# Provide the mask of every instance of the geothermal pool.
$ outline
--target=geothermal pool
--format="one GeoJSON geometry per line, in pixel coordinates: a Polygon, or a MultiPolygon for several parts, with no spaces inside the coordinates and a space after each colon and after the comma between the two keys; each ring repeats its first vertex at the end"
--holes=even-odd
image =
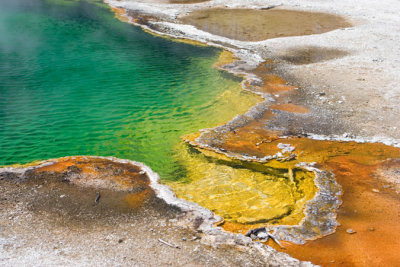
{"type": "Polygon", "coordinates": [[[171,186],[178,196],[196,202],[220,215],[227,221],[252,225],[268,223],[277,224],[283,220],[286,224],[297,224],[304,216],[304,204],[314,196],[316,190],[311,172],[287,167],[278,169],[258,170],[244,167],[239,164],[229,164],[185,145],[181,139],[185,135],[229,121],[237,114],[242,114],[261,100],[258,96],[242,91],[240,83],[241,79],[213,68],[223,50],[214,48],[195,46],[156,37],[144,32],[140,28],[117,20],[108,6],[100,1],[8,0],[0,3],[0,127],[0,165],[22,164],[34,161],[73,155],[111,156],[143,162],[159,174],[162,181],[171,186]]]}
{"type": "Polygon", "coordinates": [[[99,1],[17,0],[0,1],[0,113],[0,165],[23,163],[69,155],[89,155],[112,156],[145,162],[165,180],[177,180],[186,174],[176,155],[181,136],[208,127],[230,120],[234,115],[244,112],[259,100],[255,97],[240,90],[240,79],[212,68],[222,50],[208,47],[199,47],[175,42],[152,36],[137,27],[118,21],[107,5],[99,1]]]}

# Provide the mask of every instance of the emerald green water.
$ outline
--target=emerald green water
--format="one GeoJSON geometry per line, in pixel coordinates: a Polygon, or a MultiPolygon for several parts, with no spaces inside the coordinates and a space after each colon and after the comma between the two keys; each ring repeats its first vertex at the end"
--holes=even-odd
{"type": "Polygon", "coordinates": [[[0,0],[0,166],[71,155],[90,155],[113,156],[145,162],[165,179],[176,179],[186,172],[177,159],[177,146],[182,135],[229,120],[237,113],[246,110],[253,100],[242,94],[236,79],[211,67],[217,59],[221,50],[178,43],[149,35],[139,28],[117,20],[106,5],[98,1],[0,0]],[[244,97],[250,103],[232,105],[230,98],[244,97]]]}

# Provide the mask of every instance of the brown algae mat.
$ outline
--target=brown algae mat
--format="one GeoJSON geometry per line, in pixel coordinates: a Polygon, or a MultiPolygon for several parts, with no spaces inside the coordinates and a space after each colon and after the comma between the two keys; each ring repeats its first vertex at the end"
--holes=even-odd
{"type": "Polygon", "coordinates": [[[317,34],[326,32],[341,28],[351,27],[352,25],[343,18],[339,16],[325,13],[300,11],[281,9],[258,10],[248,9],[231,9],[214,8],[210,9],[198,10],[180,18],[182,23],[192,25],[204,31],[237,40],[246,41],[260,41],[273,38],[317,34]]]}
{"type": "MultiPolygon", "coordinates": [[[[304,142],[316,149],[323,149],[329,152],[326,159],[321,165],[335,173],[337,181],[341,185],[344,192],[342,198],[343,203],[338,212],[338,220],[340,224],[335,233],[318,240],[308,242],[302,246],[298,246],[288,243],[282,242],[285,247],[284,251],[297,258],[326,266],[397,266],[400,261],[398,253],[400,249],[400,227],[399,223],[400,217],[400,201],[399,194],[395,192],[395,185],[377,178],[377,174],[383,165],[389,165],[393,171],[400,172],[400,165],[388,163],[382,160],[388,157],[400,157],[400,150],[378,144],[365,144],[326,142],[320,141],[315,144],[314,142],[304,142]]],[[[396,179],[400,178],[398,174],[396,179]]]]}

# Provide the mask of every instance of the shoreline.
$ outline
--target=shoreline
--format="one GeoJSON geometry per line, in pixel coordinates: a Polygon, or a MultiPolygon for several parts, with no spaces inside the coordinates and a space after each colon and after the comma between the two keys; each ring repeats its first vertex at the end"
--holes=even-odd
{"type": "MultiPolygon", "coordinates": [[[[318,46],[325,35],[331,41],[330,35],[340,36],[342,32],[353,31],[367,23],[359,18],[350,18],[350,14],[342,11],[346,19],[353,23],[353,27],[335,30],[320,34],[277,38],[254,42],[234,40],[199,30],[193,26],[181,24],[177,21],[178,17],[196,10],[223,6],[227,8],[246,8],[259,10],[261,9],[280,8],[284,7],[292,10],[324,12],[328,11],[326,6],[317,8],[294,6],[281,4],[277,5],[271,4],[267,6],[261,1],[255,0],[245,4],[235,1],[228,3],[224,1],[211,1],[195,4],[165,4],[153,2],[133,2],[108,0],[104,1],[113,8],[121,8],[127,11],[123,16],[120,12],[118,16],[139,27],[154,34],[174,38],[179,41],[188,40],[229,51],[237,58],[236,62],[218,68],[243,78],[243,83],[256,81],[261,79],[251,72],[266,60],[271,59],[275,60],[281,51],[274,53],[270,50],[276,47],[278,43],[283,43],[286,48],[291,41],[299,42],[294,47],[300,46],[315,39],[317,43],[313,46],[318,46]],[[154,16],[141,24],[128,14],[132,9],[136,15],[154,16]]],[[[386,136],[378,133],[365,135],[360,134],[359,129],[352,129],[350,125],[346,125],[346,129],[341,131],[321,133],[312,128],[304,129],[303,134],[307,134],[309,138],[317,140],[330,140],[380,143],[400,147],[400,135],[386,136]]],[[[292,69],[306,68],[328,64],[325,62],[302,65],[296,65],[280,60],[277,64],[278,73],[295,85],[299,83],[299,79],[292,77],[292,69]]],[[[266,105],[276,103],[276,97],[270,94],[258,94],[270,101],[266,105]]],[[[340,63],[344,59],[338,58],[329,61],[340,63]]],[[[339,101],[341,105],[338,109],[343,109],[344,101],[339,101]]],[[[324,108],[331,108],[332,103],[328,103],[324,108]]],[[[321,104],[316,101],[312,99],[312,104],[321,104]]],[[[333,10],[329,13],[341,15],[333,10]]],[[[322,101],[326,101],[326,97],[322,97],[322,101]]],[[[351,53],[349,57],[356,57],[351,53]]],[[[247,90],[257,94],[254,90],[247,90]]],[[[366,16],[362,14],[357,17],[366,16]]],[[[324,112],[333,112],[327,110],[324,112]]],[[[241,87],[246,90],[245,86],[241,87]]]]}
{"type": "MultiPolygon", "coordinates": [[[[75,210],[73,202],[71,207],[62,207],[60,212],[64,213],[66,208],[67,213],[62,216],[66,220],[82,222],[86,224],[87,220],[106,225],[110,219],[118,218],[120,213],[129,215],[131,209],[134,215],[142,210],[154,209],[155,202],[156,206],[177,207],[171,211],[175,214],[161,217],[169,221],[167,229],[183,232],[197,236],[191,241],[200,241],[199,244],[212,247],[214,249],[223,248],[227,251],[240,251],[248,253],[252,259],[260,261],[264,264],[268,264],[292,266],[315,266],[307,262],[302,262],[259,242],[254,242],[251,238],[240,234],[228,233],[215,226],[221,218],[210,211],[194,203],[176,197],[169,187],[159,182],[159,176],[143,163],[112,157],[90,156],[72,156],[55,159],[51,159],[29,164],[25,166],[0,168],[0,179],[3,185],[2,190],[7,190],[10,182],[13,189],[11,194],[17,195],[21,194],[18,190],[27,190],[23,187],[33,187],[33,195],[30,191],[25,197],[40,203],[28,204],[29,208],[23,206],[24,211],[21,211],[22,206],[6,208],[1,212],[10,216],[5,216],[6,223],[8,218],[13,218],[13,228],[20,223],[27,216],[35,218],[42,213],[42,194],[48,199],[47,187],[57,195],[58,191],[62,194],[59,200],[53,197],[51,205],[59,206],[58,202],[67,200],[85,191],[85,198],[75,200],[85,203],[78,206],[85,205],[90,191],[99,190],[95,202],[102,203],[103,208],[99,210],[95,205],[91,208],[85,207],[85,216],[75,210]],[[132,167],[136,175],[147,177],[149,186],[155,195],[156,201],[150,199],[152,194],[144,190],[145,194],[135,192],[124,180],[119,180],[118,175],[132,171],[132,167]],[[121,205],[118,194],[133,194],[124,198],[128,205],[128,211],[125,204],[110,217],[105,215],[104,205],[108,206],[110,201],[110,191],[118,197],[111,197],[111,203],[116,203],[121,205]],[[54,180],[61,178],[61,189],[54,191],[54,180]],[[100,178],[92,171],[107,171],[100,178]],[[109,171],[114,174],[114,177],[107,177],[109,171]],[[95,214],[102,211],[101,217],[95,214]],[[109,185],[110,181],[114,181],[113,186],[109,185]],[[152,204],[146,202],[149,197],[152,204]],[[116,167],[119,172],[114,172],[116,167]],[[112,163],[117,166],[111,167],[112,163]],[[15,183],[20,185],[15,187],[15,183]]],[[[53,217],[58,222],[58,214],[51,215],[53,211],[45,210],[50,216],[50,222],[46,215],[45,227],[53,227],[53,217]]],[[[61,259],[51,255],[50,259],[53,263],[61,259]]],[[[148,222],[138,230],[140,231],[147,230],[148,222]]],[[[18,197],[18,203],[26,202],[25,198],[18,197]]],[[[134,184],[139,182],[136,177],[129,181],[134,184]]],[[[0,244],[7,244],[8,239],[0,240],[0,244]]],[[[232,256],[234,260],[240,260],[240,257],[232,256]]],[[[68,222],[69,228],[76,224],[68,222]]],[[[44,235],[41,225],[40,234],[44,235]]],[[[66,238],[72,238],[68,232],[66,238]]],[[[185,239],[185,246],[190,246],[185,239]]],[[[134,221],[128,220],[129,225],[134,221]]],[[[41,253],[36,253],[36,258],[41,253]]],[[[55,207],[58,211],[61,207],[55,207]]],[[[143,242],[149,242],[146,238],[143,242]]],[[[19,231],[13,229],[14,233],[19,231]]],[[[71,236],[74,240],[78,238],[71,236]]]]}
{"type": "MultiPolygon", "coordinates": [[[[232,53],[232,61],[224,64],[215,63],[217,68],[243,78],[242,85],[242,90],[261,96],[263,100],[244,114],[240,114],[223,125],[199,130],[200,134],[197,138],[184,140],[192,146],[212,151],[232,159],[265,163],[272,160],[288,160],[287,156],[281,154],[267,155],[261,158],[254,156],[248,156],[209,145],[210,138],[205,136],[211,132],[217,132],[217,135],[237,129],[262,116],[264,112],[270,109],[271,105],[278,103],[280,96],[260,91],[254,84],[264,83],[263,78],[255,74],[255,70],[268,58],[263,58],[257,51],[253,53],[249,52],[254,44],[262,44],[274,39],[264,41],[252,42],[238,41],[201,31],[190,25],[183,25],[176,21],[178,16],[189,13],[194,10],[205,8],[219,7],[222,1],[212,1],[189,5],[179,4],[136,3],[140,9],[133,11],[139,18],[134,18],[128,14],[135,3],[104,1],[117,11],[116,16],[126,22],[131,23],[153,34],[184,42],[188,40],[211,46],[221,48],[232,53]],[[150,13],[150,6],[166,6],[164,5],[178,7],[179,11],[175,10],[173,16],[166,11],[162,14],[172,16],[164,21],[165,17],[157,17],[157,12],[150,13]],[[154,21],[141,21],[141,15],[153,16],[154,21]],[[175,29],[181,29],[180,34],[176,34],[175,29]],[[248,53],[244,53],[241,49],[248,49],[248,53]],[[154,26],[163,24],[166,28],[154,26]],[[234,46],[227,46],[226,43],[234,46]]],[[[324,134],[300,131],[290,135],[278,134],[276,138],[284,140],[299,134],[303,137],[313,140],[319,140],[364,143],[378,143],[395,147],[400,147],[400,140],[378,136],[366,137],[355,136],[346,132],[340,135],[336,134],[324,134]]],[[[255,3],[252,7],[245,4],[246,8],[263,9],[270,9],[278,6],[274,5],[266,7],[255,3]]],[[[336,227],[337,223],[329,223],[333,228],[324,234],[318,235],[321,237],[333,233],[336,227]]],[[[316,182],[317,192],[326,191],[321,182],[316,182]]],[[[277,62],[279,75],[284,71],[282,62],[277,62]]],[[[239,8],[244,7],[236,4],[225,5],[225,8],[239,8]]],[[[302,243],[306,242],[298,237],[291,241],[302,243]]],[[[316,204],[317,195],[308,202],[316,204]]],[[[333,214],[338,208],[341,204],[334,204],[333,214]]],[[[287,38],[306,38],[311,35],[304,36],[287,38]]],[[[304,167],[308,163],[299,162],[304,167]]],[[[278,229],[282,228],[272,226],[271,229],[278,229]]],[[[305,210],[310,207],[306,203],[305,210]]],[[[268,72],[276,74],[275,70],[268,72]]],[[[330,192],[334,198],[335,192],[330,192]]],[[[336,183],[333,177],[331,182],[336,183]]],[[[306,215],[302,222],[308,218],[306,215]]],[[[291,235],[286,232],[286,237],[291,235]]],[[[294,10],[306,10],[300,8],[294,10]]],[[[336,203],[335,199],[331,203],[336,203]]],[[[312,240],[316,237],[307,239],[312,240]]]]}
{"type": "MultiPolygon", "coordinates": [[[[281,94],[263,93],[254,88],[263,83],[263,78],[253,72],[266,60],[272,59],[272,73],[284,78],[295,86],[300,84],[300,97],[296,103],[312,111],[308,121],[293,113],[286,117],[279,113],[270,125],[282,133],[277,137],[283,141],[295,135],[318,141],[354,142],[358,144],[381,144],[395,148],[400,148],[400,136],[396,130],[400,126],[398,121],[393,119],[399,112],[395,100],[400,94],[397,85],[400,81],[396,74],[396,60],[392,58],[390,52],[378,53],[381,57],[376,58],[375,54],[360,53],[358,45],[370,48],[377,39],[361,38],[354,43],[347,43],[355,36],[359,37],[367,32],[377,36],[391,33],[384,27],[393,24],[393,19],[380,25],[376,22],[380,16],[389,13],[385,11],[370,18],[368,14],[374,11],[375,0],[370,2],[360,15],[351,10],[348,2],[342,4],[348,9],[340,10],[340,6],[330,9],[334,3],[318,3],[319,7],[303,4],[293,5],[293,1],[283,7],[290,9],[340,14],[353,23],[352,27],[332,31],[322,34],[271,39],[258,42],[247,42],[234,40],[199,30],[192,26],[179,24],[177,18],[192,11],[207,8],[220,7],[223,3],[225,8],[242,8],[269,9],[276,6],[260,6],[260,1],[251,1],[254,5],[227,4],[223,1],[211,1],[203,4],[189,5],[164,12],[157,10],[153,13],[151,8],[159,4],[140,3],[136,7],[134,3],[119,2],[119,6],[129,10],[135,9],[135,15],[155,15],[148,21],[141,21],[145,24],[133,23],[149,31],[179,39],[189,39],[232,52],[237,61],[218,68],[243,78],[242,89],[262,96],[264,100],[244,114],[236,117],[222,126],[200,130],[201,134],[194,140],[185,140],[195,147],[200,147],[229,157],[247,161],[267,161],[274,158],[261,158],[233,153],[225,148],[219,148],[212,145],[214,137],[201,137],[211,132],[220,132],[221,136],[259,118],[273,104],[280,101],[281,94]],[[324,49],[336,49],[341,56],[303,63],[289,62],[293,47],[307,51],[320,47],[324,49]],[[299,120],[289,134],[286,133],[285,122],[290,116],[299,120]],[[351,89],[364,85],[366,80],[370,84],[361,91],[366,95],[359,96],[357,90],[351,89]],[[343,73],[343,67],[349,67],[350,71],[343,73]],[[380,105],[387,105],[384,109],[376,110],[380,105]],[[388,101],[387,95],[396,96],[388,101]],[[319,123],[307,123],[313,119],[319,123]],[[319,78],[326,78],[328,73],[332,75],[325,80],[319,78]],[[339,85],[343,86],[343,90],[337,90],[339,85]],[[384,98],[378,92],[385,92],[384,98]],[[367,99],[366,104],[358,104],[363,102],[367,99]]],[[[391,39],[382,46],[392,48],[391,39]]],[[[354,257],[361,262],[363,253],[354,257]]],[[[111,6],[117,3],[114,1],[105,1],[111,6]]],[[[216,138],[217,143],[224,139],[216,138]]],[[[284,101],[292,98],[290,94],[284,101]]],[[[391,152],[387,152],[390,160],[391,152]]],[[[385,259],[391,261],[388,255],[385,259]]],[[[345,236],[340,232],[339,236],[345,236]]]]}
{"type": "MultiPolygon", "coordinates": [[[[298,244],[304,244],[306,240],[313,240],[333,233],[338,225],[336,218],[336,211],[339,207],[341,202],[339,198],[341,194],[340,186],[337,184],[333,175],[313,167],[313,166],[304,162],[300,162],[296,167],[314,172],[315,178],[315,185],[318,189],[314,197],[304,205],[304,217],[298,224],[290,225],[268,226],[266,231],[271,231],[276,240],[286,240],[298,244]],[[322,220],[317,217],[319,213],[325,213],[322,220]],[[326,214],[326,205],[330,207],[330,212],[326,214]],[[314,229],[312,231],[309,225],[313,225],[314,229]]],[[[243,59],[237,55],[238,50],[228,50],[222,45],[223,49],[232,53],[232,55],[228,63],[223,64],[216,62],[214,66],[221,70],[243,78],[242,85],[242,90],[247,91],[260,96],[263,100],[244,114],[235,116],[232,120],[223,125],[207,129],[200,129],[201,135],[205,132],[219,128],[230,127],[237,122],[241,125],[253,120],[265,111],[275,100],[271,101],[271,94],[260,92],[253,86],[247,86],[245,85],[261,79],[251,71],[252,67],[255,69],[263,62],[257,62],[255,66],[249,66],[248,62],[244,62],[246,71],[239,71],[234,69],[241,69],[243,59]]],[[[171,38],[175,41],[180,41],[191,44],[203,43],[199,40],[187,38],[182,39],[168,33],[156,31],[153,29],[137,22],[136,19],[128,15],[128,11],[111,5],[111,8],[118,19],[138,26],[152,34],[163,37],[171,38]]],[[[186,140],[191,146],[199,146],[204,149],[208,149],[220,154],[224,154],[229,158],[245,161],[257,161],[257,159],[229,154],[205,144],[200,143],[197,138],[194,142],[186,140]]],[[[286,160],[285,156],[278,155],[266,156],[261,162],[273,159],[286,160]]],[[[264,240],[260,231],[260,236],[256,235],[253,239],[264,240]]],[[[212,44],[210,46],[219,47],[218,45],[212,44]]],[[[205,43],[205,45],[210,45],[210,43],[205,43]]]]}

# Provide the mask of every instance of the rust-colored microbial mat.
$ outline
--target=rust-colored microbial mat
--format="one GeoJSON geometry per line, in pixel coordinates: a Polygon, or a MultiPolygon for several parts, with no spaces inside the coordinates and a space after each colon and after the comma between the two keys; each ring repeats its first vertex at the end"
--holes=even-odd
{"type": "MultiPolygon", "coordinates": [[[[377,173],[383,164],[387,168],[389,163],[382,161],[390,157],[400,158],[400,149],[378,144],[361,144],[341,142],[314,141],[306,139],[287,140],[303,153],[298,160],[315,160],[324,169],[332,170],[343,189],[344,193],[342,197],[343,203],[338,212],[338,220],[341,225],[334,234],[314,241],[310,241],[301,246],[286,243],[284,251],[297,258],[326,266],[397,266],[400,262],[398,251],[400,251],[400,200],[399,195],[396,191],[396,184],[391,182],[378,179],[377,173]]],[[[399,171],[400,167],[392,162],[392,169],[399,171]]]]}
{"type": "MultiPolygon", "coordinates": [[[[279,154],[284,146],[292,149],[291,156],[281,160],[271,159],[261,165],[276,169],[290,169],[300,162],[313,163],[316,168],[333,173],[337,182],[341,185],[343,194],[340,198],[343,202],[337,212],[337,219],[340,225],[336,229],[335,233],[307,242],[303,245],[298,245],[288,242],[282,241],[283,248],[279,247],[273,240],[269,239],[268,244],[297,258],[325,266],[400,266],[400,258],[398,254],[400,247],[400,149],[378,143],[362,143],[338,141],[322,141],[309,139],[301,136],[297,137],[280,138],[281,133],[267,128],[268,122],[275,117],[275,110],[307,114],[309,108],[282,101],[281,95],[289,96],[297,88],[290,85],[283,79],[272,74],[273,62],[266,62],[253,71],[262,80],[262,84],[246,84],[248,90],[269,93],[277,96],[275,104],[270,106],[261,116],[237,127],[228,128],[224,131],[211,130],[202,134],[198,139],[191,138],[190,142],[195,145],[201,143],[205,148],[210,147],[219,153],[212,152],[209,156],[217,158],[222,156],[214,155],[222,152],[241,158],[246,157],[250,162],[253,157],[260,159],[265,157],[279,154]]],[[[246,222],[229,219],[220,224],[225,230],[243,233],[262,224],[253,225],[246,222]]],[[[264,226],[274,225],[274,220],[264,222],[264,226]]],[[[277,222],[285,225],[285,219],[277,222]]],[[[207,149],[200,149],[207,155],[207,149]]]]}
{"type": "Polygon", "coordinates": [[[95,200],[95,192],[103,192],[107,197],[101,197],[102,203],[110,201],[123,206],[127,205],[131,207],[136,208],[143,204],[155,194],[149,185],[149,179],[140,167],[130,164],[117,162],[102,158],[92,157],[67,157],[58,159],[48,165],[36,168],[26,174],[32,180],[41,181],[54,188],[69,186],[67,191],[72,192],[76,192],[75,188],[90,192],[95,200]]]}
{"type": "MultiPolygon", "coordinates": [[[[395,179],[382,179],[381,175],[400,173],[400,163],[395,160],[386,160],[392,158],[400,158],[400,149],[380,144],[345,142],[319,141],[302,138],[279,139],[259,144],[255,143],[251,146],[248,136],[254,137],[254,133],[249,135],[238,130],[234,140],[228,138],[221,147],[230,151],[240,153],[244,151],[251,156],[267,155],[273,153],[279,143],[289,144],[295,148],[296,157],[295,162],[316,162],[319,169],[332,171],[335,175],[344,192],[342,198],[343,203],[338,212],[338,220],[340,224],[335,233],[314,241],[309,241],[304,245],[295,245],[283,242],[285,247],[282,251],[302,260],[308,260],[320,265],[363,266],[396,266],[399,262],[398,250],[400,252],[400,200],[398,192],[398,185],[395,179]],[[242,143],[244,148],[239,147],[242,143]]],[[[241,228],[237,225],[227,223],[225,229],[243,232],[249,227],[241,228]]],[[[272,241],[268,245],[274,245],[272,241]]]]}
{"type": "Polygon", "coordinates": [[[270,109],[271,108],[273,110],[277,110],[290,112],[295,113],[304,113],[304,114],[309,112],[309,109],[305,107],[298,105],[296,105],[289,103],[285,104],[279,104],[271,105],[270,109]]]}

